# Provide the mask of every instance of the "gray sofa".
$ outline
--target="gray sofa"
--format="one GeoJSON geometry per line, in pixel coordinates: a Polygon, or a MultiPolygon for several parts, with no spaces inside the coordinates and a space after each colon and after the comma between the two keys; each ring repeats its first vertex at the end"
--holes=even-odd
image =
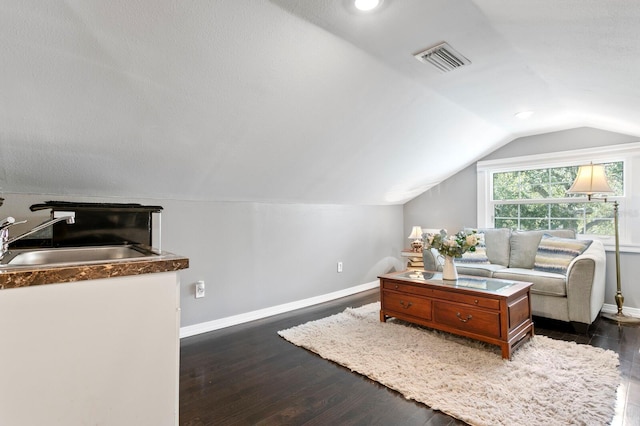
{"type": "MultiPolygon", "coordinates": [[[[604,303],[606,260],[604,246],[600,241],[594,240],[584,252],[573,259],[566,270],[566,274],[536,270],[534,264],[541,239],[545,233],[558,237],[575,239],[575,232],[571,230],[529,231],[512,231],[508,229],[486,229],[478,231],[484,234],[484,243],[488,263],[456,263],[456,268],[459,274],[532,282],[531,301],[533,315],[572,323],[577,330],[584,331],[596,318],[604,303]]],[[[425,269],[442,270],[441,258],[434,249],[424,249],[423,254],[425,269]]]]}

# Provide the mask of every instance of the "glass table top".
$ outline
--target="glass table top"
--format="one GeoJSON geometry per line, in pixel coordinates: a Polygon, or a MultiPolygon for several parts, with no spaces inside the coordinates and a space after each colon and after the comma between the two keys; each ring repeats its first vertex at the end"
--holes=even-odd
{"type": "Polygon", "coordinates": [[[461,276],[456,280],[442,280],[442,273],[426,271],[417,271],[413,270],[394,275],[394,278],[422,281],[427,281],[433,283],[450,287],[461,288],[466,288],[498,293],[511,287],[517,282],[503,279],[496,279],[485,277],[479,277],[461,276]]]}

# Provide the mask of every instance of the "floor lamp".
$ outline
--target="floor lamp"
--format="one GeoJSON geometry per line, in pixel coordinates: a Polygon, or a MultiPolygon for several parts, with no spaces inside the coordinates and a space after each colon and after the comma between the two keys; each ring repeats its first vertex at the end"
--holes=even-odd
{"type": "MultiPolygon", "coordinates": [[[[607,197],[594,197],[593,194],[605,194],[614,192],[609,185],[607,181],[604,165],[591,163],[591,164],[579,167],[576,179],[571,187],[567,192],[571,194],[583,194],[587,195],[589,201],[594,200],[601,200],[607,202],[607,197]]],[[[624,314],[623,309],[624,295],[623,297],[621,288],[620,265],[619,234],[618,222],[619,212],[619,205],[617,201],[613,201],[614,213],[615,243],[616,276],[617,290],[615,298],[617,306],[617,313],[601,313],[602,317],[612,320],[624,325],[636,325],[640,324],[640,318],[631,317],[624,314]]]]}

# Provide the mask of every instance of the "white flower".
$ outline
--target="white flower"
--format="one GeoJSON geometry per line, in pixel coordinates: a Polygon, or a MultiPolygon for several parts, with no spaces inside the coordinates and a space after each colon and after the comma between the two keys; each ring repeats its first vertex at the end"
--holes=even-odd
{"type": "Polygon", "coordinates": [[[473,247],[477,245],[478,244],[478,240],[476,235],[475,234],[471,234],[466,237],[466,244],[471,247],[473,247]]]}

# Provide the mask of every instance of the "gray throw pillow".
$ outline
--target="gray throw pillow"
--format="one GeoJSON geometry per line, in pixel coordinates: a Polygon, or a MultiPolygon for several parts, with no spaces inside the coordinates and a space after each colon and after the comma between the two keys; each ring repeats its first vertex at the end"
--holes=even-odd
{"type": "Polygon", "coordinates": [[[533,269],[538,246],[545,231],[513,231],[511,235],[510,245],[510,260],[509,267],[514,268],[533,269]]]}
{"type": "Polygon", "coordinates": [[[479,229],[478,232],[482,232],[484,235],[487,257],[492,264],[497,264],[505,266],[509,265],[509,258],[510,254],[509,243],[509,239],[511,234],[511,230],[507,228],[486,228],[484,229],[479,229]]]}
{"type": "Polygon", "coordinates": [[[568,238],[575,238],[575,231],[570,229],[560,229],[558,230],[543,230],[521,231],[513,231],[511,235],[510,244],[510,259],[509,267],[514,268],[533,269],[539,245],[544,233],[555,237],[568,238]]]}

